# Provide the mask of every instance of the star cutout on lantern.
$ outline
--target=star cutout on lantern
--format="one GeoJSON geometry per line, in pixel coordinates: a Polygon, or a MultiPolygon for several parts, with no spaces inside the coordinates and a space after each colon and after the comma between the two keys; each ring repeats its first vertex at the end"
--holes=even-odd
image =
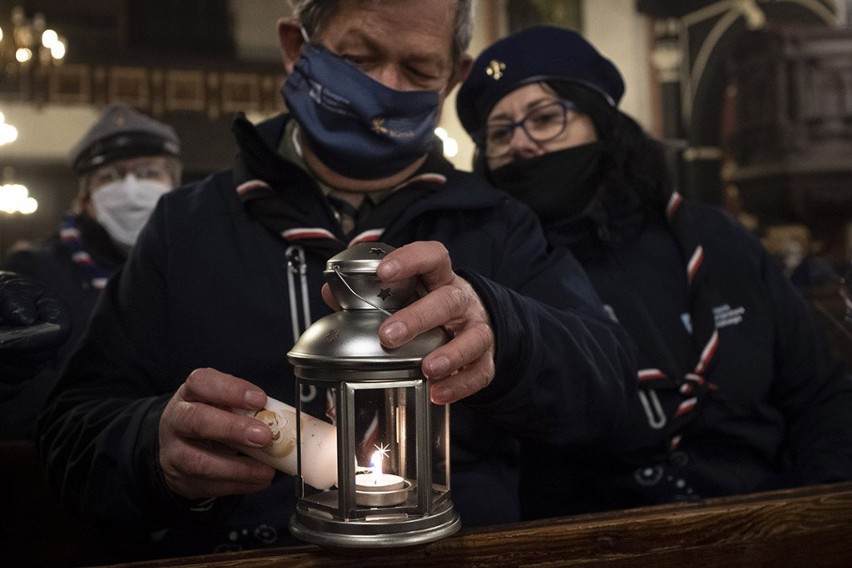
{"type": "Polygon", "coordinates": [[[374,446],[384,459],[387,459],[389,455],[389,446],[384,444],[374,444],[374,446]]]}
{"type": "Polygon", "coordinates": [[[380,290],[380,291],[377,295],[381,300],[385,301],[392,296],[393,296],[392,290],[388,288],[384,288],[380,290]]]}
{"type": "Polygon", "coordinates": [[[339,330],[335,329],[332,329],[325,333],[325,338],[327,342],[331,342],[336,341],[339,337],[339,330]]]}

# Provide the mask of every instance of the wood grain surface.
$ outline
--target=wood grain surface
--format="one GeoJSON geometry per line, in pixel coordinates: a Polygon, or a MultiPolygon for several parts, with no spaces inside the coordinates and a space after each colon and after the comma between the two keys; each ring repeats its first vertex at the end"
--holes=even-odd
{"type": "Polygon", "coordinates": [[[590,515],[583,515],[479,529],[464,529],[454,536],[417,548],[372,550],[332,551],[309,545],[297,547],[250,551],[122,565],[137,568],[158,566],[185,567],[254,568],[275,566],[300,567],[426,567],[445,566],[488,567],[499,566],[548,567],[580,566],[631,567],[802,567],[815,568],[852,566],[852,482],[811,487],[590,515]]]}

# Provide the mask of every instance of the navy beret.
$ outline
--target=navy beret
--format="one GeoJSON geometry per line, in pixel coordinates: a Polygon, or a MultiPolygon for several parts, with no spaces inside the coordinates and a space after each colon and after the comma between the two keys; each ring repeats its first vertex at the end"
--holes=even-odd
{"type": "Polygon", "coordinates": [[[624,83],[620,73],[613,63],[602,55],[578,33],[572,30],[551,26],[534,26],[500,40],[484,50],[476,59],[467,78],[457,94],[456,107],[460,121],[469,134],[476,136],[484,125],[487,115],[502,97],[519,87],[530,83],[544,81],[565,81],[583,86],[602,96],[611,107],[617,106],[624,92],[624,83]]]}
{"type": "Polygon", "coordinates": [[[180,142],[175,130],[170,126],[155,120],[137,111],[125,104],[112,104],[103,109],[97,121],[90,128],[84,136],[70,151],[69,158],[75,172],[80,174],[114,160],[143,156],[163,155],[180,156],[180,142]]]}

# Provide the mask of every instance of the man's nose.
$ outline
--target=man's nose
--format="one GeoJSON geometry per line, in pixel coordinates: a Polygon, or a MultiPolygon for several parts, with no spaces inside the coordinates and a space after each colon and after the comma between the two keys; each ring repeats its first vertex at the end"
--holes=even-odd
{"type": "Polygon", "coordinates": [[[374,70],[370,75],[385,86],[398,91],[406,90],[402,74],[396,66],[388,64],[389,65],[383,65],[374,70]]]}

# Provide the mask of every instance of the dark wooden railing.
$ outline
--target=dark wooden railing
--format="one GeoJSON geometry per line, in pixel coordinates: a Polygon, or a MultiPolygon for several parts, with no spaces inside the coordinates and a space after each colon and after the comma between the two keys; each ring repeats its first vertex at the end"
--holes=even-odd
{"type": "Polygon", "coordinates": [[[748,567],[819,568],[852,566],[852,483],[803,488],[598,514],[567,517],[475,530],[464,530],[453,536],[419,548],[371,551],[359,550],[349,554],[309,546],[241,552],[122,565],[126,568],[161,567],[199,568],[204,567],[256,568],[273,566],[302,567],[363,567],[516,566],[563,567],[567,566],[646,567],[748,567]]]}

